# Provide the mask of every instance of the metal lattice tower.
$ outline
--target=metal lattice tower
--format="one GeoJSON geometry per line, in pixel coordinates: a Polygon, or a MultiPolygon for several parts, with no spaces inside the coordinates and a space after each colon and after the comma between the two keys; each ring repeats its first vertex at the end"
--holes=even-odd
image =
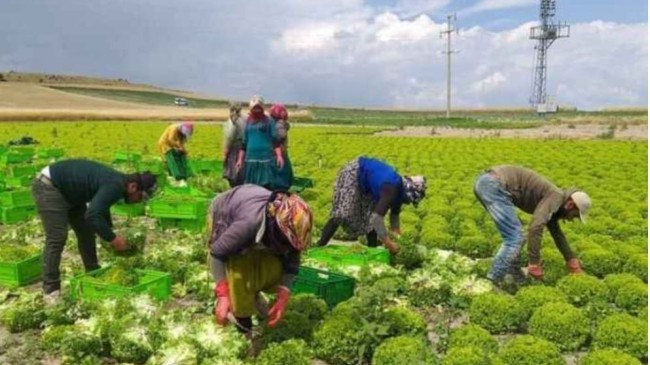
{"type": "Polygon", "coordinates": [[[559,38],[567,38],[570,34],[570,27],[565,23],[555,22],[554,18],[556,11],[556,0],[541,0],[540,9],[540,19],[541,25],[530,28],[530,39],[538,40],[535,47],[536,55],[534,70],[534,78],[530,102],[535,109],[547,104],[547,95],[546,91],[547,75],[547,58],[548,50],[555,40],[559,38]]]}

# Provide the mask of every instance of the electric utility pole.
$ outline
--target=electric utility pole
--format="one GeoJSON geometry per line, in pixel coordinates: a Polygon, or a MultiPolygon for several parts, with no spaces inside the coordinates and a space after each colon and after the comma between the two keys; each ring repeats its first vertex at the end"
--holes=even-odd
{"type": "Polygon", "coordinates": [[[454,32],[458,35],[458,29],[453,27],[452,22],[456,22],[456,15],[447,15],[447,29],[440,33],[441,38],[446,35],[447,39],[447,50],[442,52],[447,54],[447,99],[446,118],[450,118],[451,108],[451,59],[452,53],[456,53],[456,51],[453,51],[451,45],[451,36],[454,32]]]}

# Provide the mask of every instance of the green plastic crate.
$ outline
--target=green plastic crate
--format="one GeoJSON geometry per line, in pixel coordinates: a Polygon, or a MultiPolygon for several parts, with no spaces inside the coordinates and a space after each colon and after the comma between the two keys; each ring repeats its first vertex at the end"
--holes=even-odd
{"type": "Polygon", "coordinates": [[[188,200],[172,200],[161,197],[149,201],[148,208],[148,215],[152,217],[161,218],[194,219],[200,218],[206,215],[209,202],[207,199],[190,197],[187,197],[188,200]]]}
{"type": "Polygon", "coordinates": [[[292,185],[289,190],[292,192],[294,192],[298,193],[304,191],[305,189],[313,187],[313,180],[309,178],[299,177],[294,177],[292,185]]]}
{"type": "Polygon", "coordinates": [[[171,296],[171,278],[169,274],[163,272],[135,269],[140,276],[138,284],[132,287],[128,287],[100,282],[95,277],[109,269],[108,266],[94,271],[77,276],[71,279],[70,286],[73,299],[96,300],[106,298],[114,298],[123,297],[136,294],[142,294],[146,293],[159,300],[168,300],[171,296]]]}
{"type": "Polygon", "coordinates": [[[197,159],[195,160],[190,160],[191,168],[193,172],[204,174],[223,174],[223,161],[215,160],[205,160],[197,159]]]}
{"type": "Polygon", "coordinates": [[[33,153],[33,148],[29,149],[25,149],[11,148],[0,155],[0,164],[3,165],[25,163],[29,162],[32,160],[34,152],[33,153]]]}
{"type": "Polygon", "coordinates": [[[22,286],[33,283],[41,278],[42,268],[42,253],[37,254],[24,260],[17,262],[0,262],[0,286],[10,287],[10,288],[22,286]]]}
{"type": "Polygon", "coordinates": [[[196,233],[201,233],[207,231],[205,216],[204,218],[190,219],[163,218],[157,219],[159,226],[163,229],[176,229],[185,230],[196,233]]]}
{"type": "Polygon", "coordinates": [[[64,156],[66,154],[65,153],[64,149],[60,148],[41,148],[39,149],[38,149],[36,154],[38,158],[47,159],[58,159],[64,156]]]}
{"type": "Polygon", "coordinates": [[[7,224],[13,224],[27,220],[35,216],[37,210],[33,207],[0,207],[0,223],[7,224]]]}
{"type": "Polygon", "coordinates": [[[171,184],[166,184],[161,190],[162,194],[172,196],[188,196],[198,198],[203,198],[207,199],[209,196],[208,194],[202,191],[192,187],[188,186],[183,187],[170,185],[171,184]]]}
{"type": "Polygon", "coordinates": [[[144,216],[145,214],[145,203],[135,203],[131,204],[121,203],[112,205],[111,210],[112,214],[119,216],[131,217],[144,216]]]}
{"type": "Polygon", "coordinates": [[[0,207],[33,207],[35,204],[32,194],[31,190],[27,189],[21,189],[19,190],[6,191],[0,193],[0,207]]]}
{"type": "Polygon", "coordinates": [[[132,163],[136,164],[142,159],[142,155],[139,153],[123,151],[118,151],[113,154],[113,163],[132,163]]]}
{"type": "Polygon", "coordinates": [[[24,176],[20,177],[6,177],[6,180],[5,180],[7,188],[20,188],[29,187],[31,184],[32,178],[28,176],[24,176]]]}
{"type": "Polygon", "coordinates": [[[366,266],[371,263],[375,263],[390,264],[390,254],[386,249],[361,246],[356,245],[353,247],[341,245],[327,245],[329,246],[311,248],[305,252],[304,256],[327,264],[334,265],[351,266],[349,265],[360,266],[366,266]]]}
{"type": "Polygon", "coordinates": [[[7,170],[8,176],[18,178],[22,177],[26,177],[31,178],[36,174],[36,166],[32,165],[9,165],[6,170],[7,170]]]}
{"type": "Polygon", "coordinates": [[[308,293],[313,294],[324,300],[330,308],[341,302],[346,300],[354,295],[355,280],[348,276],[303,266],[301,266],[299,272],[292,289],[292,293],[308,293]]]}

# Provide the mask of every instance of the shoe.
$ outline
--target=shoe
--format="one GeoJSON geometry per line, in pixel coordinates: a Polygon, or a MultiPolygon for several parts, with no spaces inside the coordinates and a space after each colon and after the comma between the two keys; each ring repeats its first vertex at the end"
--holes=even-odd
{"type": "Polygon", "coordinates": [[[60,302],[61,298],[61,294],[60,290],[56,290],[47,294],[44,294],[43,298],[46,305],[50,306],[54,306],[58,304],[60,302]]]}

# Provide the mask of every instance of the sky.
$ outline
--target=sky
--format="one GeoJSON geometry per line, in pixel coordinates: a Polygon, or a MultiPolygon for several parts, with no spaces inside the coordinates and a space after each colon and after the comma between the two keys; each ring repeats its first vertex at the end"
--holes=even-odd
{"type": "MultiPolygon", "coordinates": [[[[246,100],[254,94],[261,94],[267,101],[313,105],[442,109],[446,104],[446,40],[439,35],[446,28],[447,14],[456,13],[458,33],[453,35],[452,98],[453,107],[527,107],[531,90],[535,42],[529,39],[529,28],[538,22],[539,0],[239,0],[0,0],[0,71],[39,72],[121,78],[134,82],[194,91],[229,99],[246,100]]],[[[557,40],[549,49],[548,93],[555,103],[589,109],[623,106],[648,106],[648,2],[641,0],[557,0],[556,20],[571,24],[571,37],[557,40]]]]}

